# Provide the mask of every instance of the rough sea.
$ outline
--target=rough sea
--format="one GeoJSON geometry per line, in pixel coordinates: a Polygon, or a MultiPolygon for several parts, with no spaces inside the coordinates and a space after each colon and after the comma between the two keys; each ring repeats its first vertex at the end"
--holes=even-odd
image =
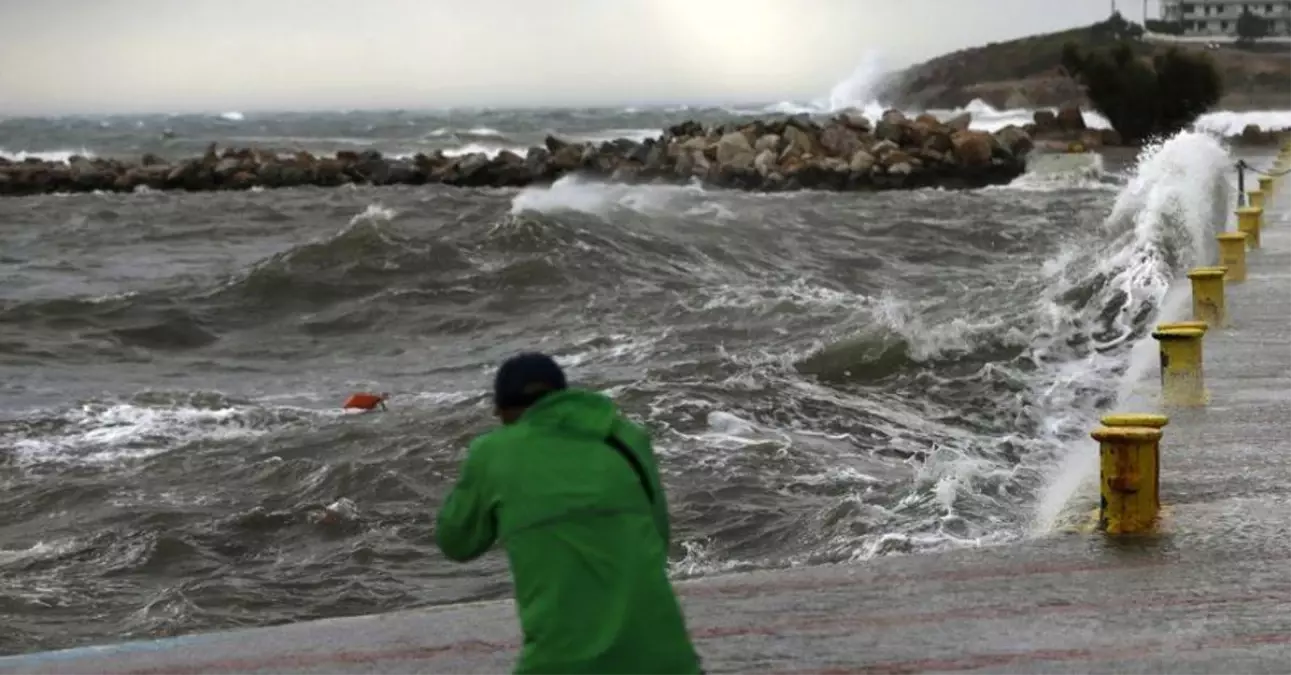
{"type": "MultiPolygon", "coordinates": [[[[1009,542],[1049,528],[1089,475],[1087,432],[1145,365],[1135,352],[1183,271],[1204,261],[1234,202],[1234,156],[1210,131],[1241,129],[1242,116],[1221,113],[1146,152],[1044,157],[1011,186],[964,192],[748,194],[687,187],[615,186],[566,178],[549,187],[524,189],[354,188],[211,193],[49,196],[0,200],[0,654],[500,597],[510,593],[504,557],[496,553],[472,565],[449,564],[433,546],[432,520],[469,439],[493,425],[487,393],[493,368],[511,353],[535,348],[555,354],[579,385],[605,391],[654,432],[674,516],[672,566],[678,577],[752,568],[833,563],[1009,542]],[[339,410],[348,393],[391,391],[389,412],[356,416],[339,410]]],[[[0,155],[197,155],[209,142],[328,151],[373,147],[389,154],[500,149],[538,143],[548,132],[575,138],[641,137],[677,121],[812,110],[781,103],[754,109],[489,110],[121,116],[0,120],[0,155]]],[[[1027,121],[1031,112],[976,108],[975,127],[1027,121]]]]}

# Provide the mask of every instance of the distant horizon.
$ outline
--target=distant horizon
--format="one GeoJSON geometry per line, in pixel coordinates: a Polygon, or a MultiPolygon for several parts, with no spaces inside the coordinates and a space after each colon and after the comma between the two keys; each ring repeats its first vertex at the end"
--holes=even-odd
{"type": "Polygon", "coordinates": [[[645,0],[478,0],[464,5],[446,0],[371,0],[360,5],[333,0],[186,0],[182,4],[171,0],[44,0],[40,3],[0,3],[0,23],[9,30],[0,45],[0,61],[24,66],[0,70],[0,116],[29,118],[373,110],[443,110],[729,106],[750,102],[807,101],[830,97],[830,90],[878,53],[883,68],[870,67],[861,80],[963,49],[1091,24],[1108,17],[1108,0],[1070,0],[1041,7],[1033,0],[904,0],[900,3],[852,0],[645,0]],[[57,59],[31,59],[56,44],[57,59]]]}
{"type": "MultiPolygon", "coordinates": [[[[379,106],[360,108],[340,108],[318,107],[314,108],[212,109],[199,109],[184,111],[165,111],[73,112],[38,114],[0,114],[0,120],[78,118],[87,119],[110,118],[199,117],[219,118],[232,114],[254,117],[289,114],[315,115],[322,114],[364,114],[387,113],[438,114],[495,112],[508,112],[578,110],[623,112],[628,110],[657,111],[662,109],[682,107],[692,110],[711,110],[741,108],[763,108],[780,103],[810,104],[812,100],[780,98],[760,100],[715,102],[676,102],[585,105],[521,105],[421,107],[395,106],[379,106]]],[[[758,113],[769,115],[787,115],[791,113],[766,110],[758,113]]]]}
{"type": "Polygon", "coordinates": [[[436,113],[493,111],[600,110],[621,110],[634,108],[646,110],[674,107],[703,108],[707,109],[774,105],[778,103],[808,104],[828,98],[827,91],[804,96],[790,95],[734,99],[708,98],[641,100],[610,100],[584,103],[482,104],[435,106],[417,105],[376,105],[357,107],[314,105],[287,108],[276,106],[254,106],[190,107],[186,109],[146,109],[98,111],[72,111],[21,113],[0,113],[0,119],[38,118],[149,117],[205,116],[219,116],[236,113],[248,116],[257,115],[293,113],[315,114],[320,113],[374,113],[389,112],[436,113]]]}
{"type": "Polygon", "coordinates": [[[0,119],[94,118],[99,117],[145,117],[220,116],[234,113],[250,116],[291,113],[312,114],[385,113],[389,112],[436,113],[494,111],[605,110],[622,110],[634,108],[649,110],[673,107],[700,108],[723,108],[772,105],[783,102],[808,103],[812,98],[775,97],[767,99],[739,100],[706,100],[580,104],[487,105],[423,106],[379,106],[346,108],[342,107],[316,106],[293,108],[267,107],[258,108],[230,106],[221,108],[196,108],[185,110],[130,110],[95,112],[76,111],[37,113],[0,113],[0,119]]]}
{"type": "MultiPolygon", "coordinates": [[[[223,117],[234,113],[248,117],[261,117],[277,115],[331,115],[397,113],[424,114],[478,114],[482,112],[509,112],[573,110],[612,111],[622,112],[631,109],[646,111],[680,107],[699,110],[742,108],[764,108],[780,103],[809,104],[811,99],[773,98],[769,99],[738,101],[695,101],[639,102],[620,104],[568,105],[541,104],[531,105],[466,105],[437,107],[379,106],[356,108],[334,108],[330,107],[237,109],[232,107],[217,109],[197,109],[182,111],[164,111],[65,112],[41,114],[12,114],[0,113],[0,122],[20,120],[139,118],[223,117]]],[[[1215,108],[1206,113],[1274,113],[1291,112],[1291,101],[1287,106],[1280,108],[1215,108]]],[[[764,110],[756,113],[765,116],[788,115],[792,113],[764,110]]],[[[1052,109],[1056,106],[1036,106],[1017,110],[1052,109]]],[[[929,108],[925,110],[949,111],[953,109],[929,108]]],[[[896,106],[896,109],[913,110],[917,108],[896,106]]],[[[952,110],[965,110],[966,105],[952,110]]],[[[992,108],[1002,112],[1010,109],[992,108]]],[[[1094,110],[1088,106],[1082,106],[1087,110],[1094,110]]],[[[228,119],[231,125],[238,122],[228,119]]]]}
{"type": "MultiPolygon", "coordinates": [[[[484,110],[503,111],[578,109],[606,110],[635,108],[654,109],[671,107],[708,108],[763,106],[784,102],[805,104],[828,98],[828,90],[807,95],[793,95],[729,98],[689,98],[646,101],[627,99],[588,100],[556,103],[548,101],[531,103],[511,102],[441,105],[383,103],[354,107],[321,103],[305,103],[295,106],[250,103],[243,105],[146,106],[137,108],[118,106],[98,110],[76,107],[37,109],[0,109],[0,120],[30,118],[58,118],[216,116],[233,113],[251,116],[278,113],[320,113],[427,112],[479,111],[484,110]]],[[[355,96],[360,100],[366,97],[355,96]]]]}

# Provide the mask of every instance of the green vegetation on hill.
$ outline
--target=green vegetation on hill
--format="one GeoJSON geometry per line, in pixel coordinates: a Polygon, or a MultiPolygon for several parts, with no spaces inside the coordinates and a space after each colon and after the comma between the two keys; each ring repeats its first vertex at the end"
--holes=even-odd
{"type": "Polygon", "coordinates": [[[1073,42],[1066,45],[1061,58],[1064,70],[1083,85],[1094,108],[1105,116],[1126,143],[1138,144],[1153,138],[1172,135],[1193,122],[1222,97],[1222,81],[1214,65],[1205,53],[1171,48],[1148,59],[1137,56],[1134,47],[1137,43],[1124,40],[1111,46],[1086,51],[1073,42]]]}
{"type": "Polygon", "coordinates": [[[1120,38],[1129,36],[1126,22],[1112,19],[1095,25],[957,51],[931,60],[897,75],[887,93],[897,102],[923,107],[960,107],[979,97],[995,107],[1022,107],[1065,104],[1083,99],[1080,87],[1061,71],[1061,60],[1065,46],[1073,43],[1084,49],[1111,46],[1120,38]]]}
{"type": "Polygon", "coordinates": [[[1174,45],[1142,41],[1142,27],[1117,16],[1090,26],[987,45],[946,54],[896,74],[887,86],[885,99],[896,105],[920,108],[956,108],[978,99],[998,108],[1031,107],[1052,107],[1070,103],[1089,106],[1084,89],[1063,71],[1062,52],[1069,42],[1086,51],[1110,48],[1125,40],[1136,57],[1153,57],[1175,48],[1187,52],[1208,51],[1221,75],[1227,96],[1219,105],[1229,108],[1285,106],[1287,83],[1291,81],[1291,55],[1285,49],[1265,52],[1229,47],[1211,49],[1204,45],[1174,45]]]}

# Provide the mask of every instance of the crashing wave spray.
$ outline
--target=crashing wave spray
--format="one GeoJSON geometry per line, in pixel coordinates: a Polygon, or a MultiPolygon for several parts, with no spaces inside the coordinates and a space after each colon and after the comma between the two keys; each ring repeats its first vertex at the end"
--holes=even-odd
{"type": "MultiPolygon", "coordinates": [[[[1081,489],[1096,455],[1083,441],[1101,413],[1123,396],[1121,381],[1135,381],[1151,364],[1135,346],[1172,305],[1174,281],[1208,255],[1209,243],[1228,205],[1227,154],[1214,138],[1190,132],[1146,150],[1124,180],[1111,209],[1081,226],[1043,264],[1021,272],[1014,285],[996,289],[1018,300],[968,309],[929,306],[887,292],[863,302],[864,327],[832,336],[793,357],[794,369],[817,382],[842,385],[819,390],[834,406],[851,394],[850,385],[917,371],[922,375],[908,382],[910,396],[884,402],[879,419],[910,404],[912,420],[888,429],[888,453],[916,455],[918,468],[911,482],[887,484],[884,504],[899,504],[900,516],[867,514],[884,525],[860,534],[827,522],[820,526],[832,536],[811,560],[863,559],[897,550],[914,552],[1006,541],[1027,535],[1037,519],[1051,523],[1081,489]],[[1006,422],[976,424],[938,407],[945,400],[953,408],[984,389],[991,388],[1018,402],[1006,422]],[[922,410],[925,399],[938,402],[922,410]]],[[[1035,191],[1072,191],[1071,180],[1026,188],[1035,191]]],[[[1016,203],[1018,187],[1000,188],[1002,205],[1016,203]]],[[[868,394],[845,400],[859,411],[869,405],[868,394]]],[[[1056,214],[1050,225],[1065,221],[1068,214],[1056,214]]],[[[866,469],[881,474],[877,463],[866,469]]]]}
{"type": "MultiPolygon", "coordinates": [[[[1183,132],[1160,144],[1143,150],[1132,176],[1103,225],[1102,234],[1112,242],[1081,285],[1105,278],[1091,309],[1100,309],[1104,325],[1097,349],[1086,365],[1119,381],[1114,398],[1118,407],[1132,398],[1133,388],[1156,361],[1150,338],[1141,329],[1146,320],[1167,316],[1179,309],[1183,295],[1177,282],[1188,269],[1213,255],[1213,236],[1223,229],[1231,199],[1228,175],[1233,161],[1214,136],[1196,132],[1183,132]],[[1111,351],[1111,347],[1129,347],[1127,367],[1124,350],[1111,351]]],[[[1097,473],[1097,453],[1091,440],[1083,438],[1067,444],[1054,469],[1049,473],[1036,505],[1034,528],[1039,533],[1050,531],[1057,525],[1074,499],[1083,495],[1097,473]]],[[[1087,429],[1092,427],[1101,411],[1090,409],[1078,421],[1087,429]]]]}
{"type": "Polygon", "coordinates": [[[1027,158],[1027,171],[1007,186],[989,186],[986,190],[1011,190],[1031,192],[1052,192],[1066,190],[1116,190],[1123,182],[1122,178],[1108,171],[1102,155],[1095,153],[1038,153],[1027,158]]]}
{"type": "Polygon", "coordinates": [[[872,109],[882,107],[877,98],[877,94],[887,76],[881,54],[875,50],[869,50],[858,65],[848,77],[833,86],[828,97],[827,109],[830,113],[850,108],[865,110],[869,115],[872,109]]]}

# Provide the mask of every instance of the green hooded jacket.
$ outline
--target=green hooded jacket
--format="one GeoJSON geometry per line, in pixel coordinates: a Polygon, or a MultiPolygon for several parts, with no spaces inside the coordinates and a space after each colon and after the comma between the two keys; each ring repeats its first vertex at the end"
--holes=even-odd
{"type": "Polygon", "coordinates": [[[612,400],[595,392],[570,388],[546,395],[527,410],[518,421],[477,438],[470,447],[457,482],[437,516],[436,541],[447,558],[464,562],[482,555],[500,538],[506,549],[515,586],[516,603],[524,642],[515,673],[701,673],[701,668],[666,570],[670,536],[667,506],[650,440],[644,429],[621,416],[612,400]],[[604,439],[612,434],[638,459],[655,498],[652,505],[632,465],[604,439]]]}

